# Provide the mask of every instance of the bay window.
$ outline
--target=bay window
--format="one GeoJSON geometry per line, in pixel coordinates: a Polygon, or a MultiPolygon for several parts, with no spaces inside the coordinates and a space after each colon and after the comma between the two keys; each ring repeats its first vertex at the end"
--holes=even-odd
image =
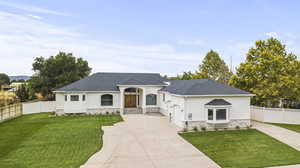
{"type": "Polygon", "coordinates": [[[213,107],[211,107],[207,109],[207,118],[208,122],[217,122],[215,123],[222,122],[226,122],[230,119],[228,119],[228,114],[229,108],[213,107]]]}

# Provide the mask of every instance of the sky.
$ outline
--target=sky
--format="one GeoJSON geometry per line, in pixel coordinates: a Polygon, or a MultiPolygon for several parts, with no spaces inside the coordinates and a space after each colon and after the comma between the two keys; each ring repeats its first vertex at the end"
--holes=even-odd
{"type": "Polygon", "coordinates": [[[98,72],[155,72],[172,76],[187,71],[195,71],[207,52],[212,49],[218,52],[222,58],[229,66],[232,58],[232,67],[237,68],[241,62],[245,61],[247,51],[253,46],[256,40],[264,40],[270,37],[275,37],[287,45],[288,51],[300,56],[300,9],[299,11],[300,1],[296,0],[201,0],[190,0],[186,1],[178,0],[116,0],[112,1],[102,0],[87,0],[83,1],[63,0],[0,0],[0,72],[10,75],[33,75],[32,64],[35,58],[40,56],[47,57],[55,55],[60,51],[73,53],[75,57],[81,57],[88,61],[93,73],[98,72]]]}

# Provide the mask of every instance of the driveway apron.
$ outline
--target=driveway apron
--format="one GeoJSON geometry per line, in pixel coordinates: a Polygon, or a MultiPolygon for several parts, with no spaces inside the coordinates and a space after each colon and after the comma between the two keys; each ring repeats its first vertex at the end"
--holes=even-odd
{"type": "Polygon", "coordinates": [[[103,148],[89,159],[81,168],[200,168],[220,168],[217,164],[200,151],[180,137],[177,133],[179,129],[168,121],[167,117],[162,116],[144,115],[125,115],[123,117],[125,121],[109,127],[104,127],[104,141],[103,148]]]}

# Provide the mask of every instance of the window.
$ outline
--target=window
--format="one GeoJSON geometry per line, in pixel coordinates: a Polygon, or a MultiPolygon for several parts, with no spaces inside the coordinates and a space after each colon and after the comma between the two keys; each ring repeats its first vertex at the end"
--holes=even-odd
{"type": "Polygon", "coordinates": [[[208,109],[208,120],[213,120],[214,116],[213,118],[213,109],[208,109]]]}
{"type": "Polygon", "coordinates": [[[226,111],[228,110],[224,109],[216,109],[216,120],[225,120],[227,119],[226,115],[227,117],[226,111]]]}
{"type": "Polygon", "coordinates": [[[163,101],[165,101],[165,93],[163,93],[163,101]]]}
{"type": "Polygon", "coordinates": [[[82,101],[85,101],[86,97],[85,95],[82,95],[82,101]]]}
{"type": "Polygon", "coordinates": [[[71,95],[70,98],[71,101],[79,101],[79,95],[71,95]]]}
{"type": "Polygon", "coordinates": [[[192,120],[192,113],[189,113],[188,116],[188,120],[192,120]]]}
{"type": "Polygon", "coordinates": [[[101,106],[112,106],[113,104],[113,96],[110,94],[104,94],[106,95],[102,95],[101,98],[101,106]]]}
{"type": "Polygon", "coordinates": [[[125,89],[125,92],[136,92],[138,90],[135,88],[129,88],[125,89]]]}
{"type": "Polygon", "coordinates": [[[228,116],[227,113],[228,109],[226,108],[221,108],[214,107],[207,109],[207,120],[211,122],[227,122],[228,118],[226,117],[228,116]]]}
{"type": "Polygon", "coordinates": [[[66,102],[68,97],[67,96],[67,95],[64,96],[65,100],[66,102]]]}
{"type": "Polygon", "coordinates": [[[156,97],[158,97],[154,94],[148,94],[146,97],[146,105],[156,105],[157,103],[156,97]]]}

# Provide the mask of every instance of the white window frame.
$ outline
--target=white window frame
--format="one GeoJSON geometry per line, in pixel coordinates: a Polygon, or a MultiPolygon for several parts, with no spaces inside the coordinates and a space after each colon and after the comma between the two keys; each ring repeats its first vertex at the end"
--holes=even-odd
{"type": "Polygon", "coordinates": [[[227,123],[229,122],[229,118],[230,106],[206,106],[206,119],[208,123],[227,123]],[[226,120],[217,120],[216,117],[216,113],[217,109],[226,109],[226,120]],[[209,120],[208,117],[208,110],[211,109],[213,110],[213,120],[209,120]]]}

